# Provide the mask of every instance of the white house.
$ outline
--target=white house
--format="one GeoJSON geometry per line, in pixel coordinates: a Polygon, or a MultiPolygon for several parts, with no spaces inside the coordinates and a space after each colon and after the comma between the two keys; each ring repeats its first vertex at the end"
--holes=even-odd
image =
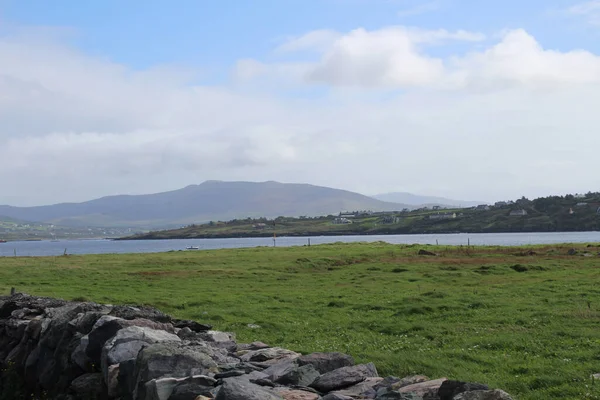
{"type": "Polygon", "coordinates": [[[528,215],[527,211],[523,209],[519,210],[515,210],[511,211],[509,215],[512,216],[524,216],[528,215]]]}

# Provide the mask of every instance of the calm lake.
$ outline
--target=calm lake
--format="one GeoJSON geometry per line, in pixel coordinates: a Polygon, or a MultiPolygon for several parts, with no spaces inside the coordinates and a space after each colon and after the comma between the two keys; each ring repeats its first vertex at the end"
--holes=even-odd
{"type": "MultiPolygon", "coordinates": [[[[5,243],[0,243],[0,256],[38,256],[53,256],[62,255],[66,248],[67,254],[101,254],[146,253],[184,250],[189,246],[197,247],[201,250],[214,249],[255,247],[262,246],[274,246],[273,238],[234,238],[232,239],[201,239],[167,240],[122,241],[102,240],[62,240],[57,242],[49,241],[17,241],[5,243]]],[[[368,242],[383,241],[393,244],[431,244],[450,245],[466,245],[469,240],[471,245],[490,245],[513,246],[535,244],[577,243],[600,242],[600,232],[571,232],[569,233],[510,233],[488,234],[445,234],[411,235],[335,236],[328,236],[310,237],[310,241],[313,245],[338,242],[368,242]]],[[[280,247],[307,245],[309,237],[277,237],[275,245],[280,247]]]]}

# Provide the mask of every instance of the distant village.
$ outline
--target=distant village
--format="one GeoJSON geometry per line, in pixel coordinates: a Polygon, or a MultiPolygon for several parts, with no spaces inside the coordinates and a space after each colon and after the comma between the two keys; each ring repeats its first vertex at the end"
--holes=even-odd
{"type": "MultiPolygon", "coordinates": [[[[488,204],[481,204],[476,206],[465,208],[447,207],[439,205],[435,205],[430,207],[426,206],[412,210],[405,208],[400,211],[377,212],[369,211],[362,211],[342,212],[330,221],[334,224],[352,224],[357,218],[374,217],[380,217],[378,222],[381,224],[398,224],[404,218],[408,216],[416,217],[420,215],[423,219],[434,220],[450,220],[462,217],[467,213],[487,211],[501,209],[506,209],[508,217],[522,217],[528,215],[528,211],[524,208],[524,204],[530,202],[528,199],[521,199],[516,201],[500,201],[496,202],[492,205],[488,204]]],[[[589,202],[581,201],[568,209],[568,214],[572,215],[576,213],[576,208],[591,207],[595,209],[596,214],[600,216],[600,202],[589,202]]],[[[575,199],[584,199],[586,196],[582,194],[577,194],[572,196],[575,199]]]]}

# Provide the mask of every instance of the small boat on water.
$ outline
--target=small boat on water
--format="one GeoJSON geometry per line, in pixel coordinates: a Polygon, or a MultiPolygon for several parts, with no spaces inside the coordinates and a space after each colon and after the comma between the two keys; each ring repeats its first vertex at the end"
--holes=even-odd
{"type": "Polygon", "coordinates": [[[190,246],[186,247],[186,250],[199,250],[199,247],[197,246],[190,246]]]}
{"type": "Polygon", "coordinates": [[[2,239],[0,239],[0,243],[7,243],[7,241],[2,239]]]}

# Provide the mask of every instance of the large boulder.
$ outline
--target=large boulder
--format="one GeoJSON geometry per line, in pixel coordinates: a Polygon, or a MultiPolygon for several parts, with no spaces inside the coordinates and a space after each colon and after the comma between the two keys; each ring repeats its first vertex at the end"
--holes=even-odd
{"type": "Polygon", "coordinates": [[[70,388],[76,395],[79,399],[101,399],[106,397],[106,392],[101,373],[88,373],[80,376],[71,382],[70,388]]]}
{"type": "Polygon", "coordinates": [[[354,361],[352,357],[348,355],[340,353],[314,353],[301,356],[297,359],[297,364],[301,366],[309,364],[313,366],[319,373],[324,374],[340,368],[354,365],[354,361]]]}
{"type": "Polygon", "coordinates": [[[242,356],[241,355],[241,360],[247,362],[261,362],[269,364],[275,364],[279,362],[284,360],[295,359],[301,356],[301,354],[285,349],[277,347],[267,348],[258,350],[250,351],[242,356]]]}
{"type": "Polygon", "coordinates": [[[215,400],[283,400],[283,397],[270,390],[268,390],[260,386],[240,380],[227,380],[219,389],[215,400]]]}
{"type": "Polygon", "coordinates": [[[438,394],[440,400],[453,400],[455,396],[461,393],[471,391],[480,390],[489,390],[489,387],[486,385],[475,383],[471,383],[459,381],[452,380],[448,380],[443,382],[439,389],[438,394]]]}
{"type": "Polygon", "coordinates": [[[217,372],[217,365],[205,347],[189,345],[179,342],[164,342],[151,345],[141,350],[135,362],[135,383],[134,399],[145,399],[146,383],[154,379],[165,377],[181,378],[196,375],[208,375],[206,374],[217,372]]]}
{"type": "Polygon", "coordinates": [[[120,329],[113,338],[107,341],[103,347],[101,359],[101,365],[105,380],[107,380],[108,368],[112,365],[118,364],[124,361],[137,358],[138,353],[144,348],[151,344],[163,342],[180,342],[181,340],[177,335],[161,330],[157,330],[149,328],[136,326],[132,326],[120,329]]]}
{"type": "Polygon", "coordinates": [[[440,379],[427,381],[413,384],[396,389],[400,393],[414,393],[421,397],[425,399],[437,399],[439,390],[442,385],[447,379],[445,377],[440,379]]]}
{"type": "Polygon", "coordinates": [[[378,377],[377,371],[373,363],[353,366],[343,367],[327,373],[317,378],[310,386],[325,393],[346,388],[354,385],[372,377],[378,377]]]}
{"type": "Polygon", "coordinates": [[[320,375],[313,365],[307,363],[306,365],[295,367],[290,370],[280,377],[274,382],[288,386],[310,386],[320,375]]]}

